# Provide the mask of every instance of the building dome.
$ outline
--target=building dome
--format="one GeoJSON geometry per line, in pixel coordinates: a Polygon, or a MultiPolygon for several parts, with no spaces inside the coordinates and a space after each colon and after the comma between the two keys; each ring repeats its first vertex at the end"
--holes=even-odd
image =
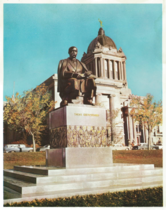
{"type": "Polygon", "coordinates": [[[97,43],[98,43],[102,46],[106,47],[110,47],[114,49],[117,49],[115,44],[114,42],[110,37],[106,36],[104,31],[103,28],[100,28],[98,32],[98,36],[91,42],[88,48],[87,53],[89,53],[93,52],[96,47],[97,43]]]}

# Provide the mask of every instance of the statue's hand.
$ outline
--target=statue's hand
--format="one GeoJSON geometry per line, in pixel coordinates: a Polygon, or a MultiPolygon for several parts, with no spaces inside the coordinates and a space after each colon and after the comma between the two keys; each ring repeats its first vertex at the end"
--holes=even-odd
{"type": "Polygon", "coordinates": [[[78,74],[77,78],[80,79],[85,77],[85,75],[83,74],[78,74]]]}
{"type": "Polygon", "coordinates": [[[93,73],[91,71],[87,71],[86,73],[85,71],[85,76],[88,77],[93,73]]]}

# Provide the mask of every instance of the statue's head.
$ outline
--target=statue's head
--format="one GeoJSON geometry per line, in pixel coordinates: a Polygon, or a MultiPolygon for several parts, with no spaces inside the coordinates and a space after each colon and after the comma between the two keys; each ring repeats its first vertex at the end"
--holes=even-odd
{"type": "Polygon", "coordinates": [[[76,47],[74,46],[73,46],[69,48],[68,52],[70,56],[70,58],[76,58],[78,51],[76,47]]]}

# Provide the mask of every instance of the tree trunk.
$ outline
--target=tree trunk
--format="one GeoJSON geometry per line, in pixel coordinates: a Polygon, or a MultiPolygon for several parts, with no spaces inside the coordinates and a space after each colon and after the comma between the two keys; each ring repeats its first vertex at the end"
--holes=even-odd
{"type": "Polygon", "coordinates": [[[34,135],[35,134],[31,133],[32,137],[33,145],[33,152],[36,152],[36,148],[34,135]]]}
{"type": "Polygon", "coordinates": [[[148,149],[151,150],[151,132],[148,128],[148,149]]]}

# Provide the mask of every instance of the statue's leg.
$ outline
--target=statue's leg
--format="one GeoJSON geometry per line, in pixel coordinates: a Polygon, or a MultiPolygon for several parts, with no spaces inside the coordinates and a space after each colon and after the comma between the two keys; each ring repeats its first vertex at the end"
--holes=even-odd
{"type": "Polygon", "coordinates": [[[86,79],[86,83],[85,87],[86,91],[85,92],[84,103],[87,104],[94,105],[92,102],[93,98],[96,94],[96,86],[94,80],[90,78],[91,79],[86,79]]]}
{"type": "Polygon", "coordinates": [[[69,79],[68,79],[66,83],[66,87],[64,89],[64,96],[61,103],[62,103],[62,106],[67,105],[67,104],[72,102],[72,99],[75,99],[79,94],[79,88],[80,84],[78,80],[75,78],[71,78],[69,79]]]}

